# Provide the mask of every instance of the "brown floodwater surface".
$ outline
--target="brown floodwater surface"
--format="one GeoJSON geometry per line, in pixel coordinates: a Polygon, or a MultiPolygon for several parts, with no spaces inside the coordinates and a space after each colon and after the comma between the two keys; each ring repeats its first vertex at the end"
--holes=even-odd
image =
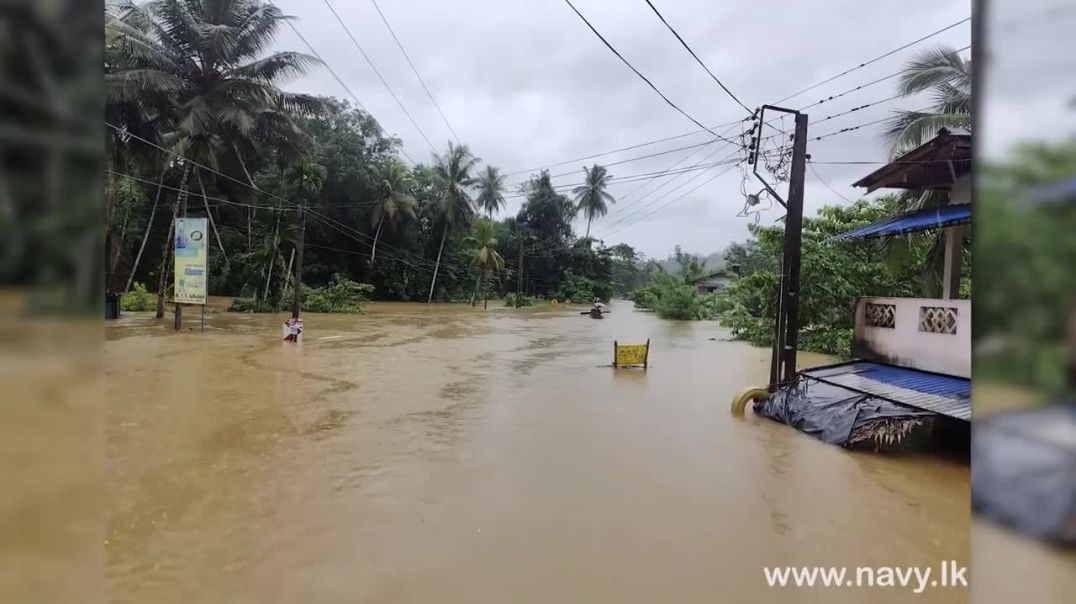
{"type": "MultiPolygon", "coordinates": [[[[187,311],[188,330],[177,334],[145,315],[128,315],[108,326],[106,462],[112,497],[106,545],[110,602],[631,602],[904,601],[908,589],[767,589],[763,565],[927,566],[951,559],[967,563],[969,542],[968,467],[933,457],[891,457],[841,450],[764,418],[730,416],[730,398],[743,386],[764,384],[770,351],[735,342],[710,322],[669,322],[616,301],[601,321],[580,315],[581,306],[472,309],[467,306],[375,303],[361,316],[307,314],[302,344],[280,342],[281,316],[212,313],[202,334],[198,317],[187,311]],[[613,341],[642,342],[651,339],[650,370],[611,369],[613,341]]],[[[938,588],[917,596],[923,602],[966,602],[966,591],[938,588]]],[[[803,354],[806,365],[826,360],[803,354]]]]}

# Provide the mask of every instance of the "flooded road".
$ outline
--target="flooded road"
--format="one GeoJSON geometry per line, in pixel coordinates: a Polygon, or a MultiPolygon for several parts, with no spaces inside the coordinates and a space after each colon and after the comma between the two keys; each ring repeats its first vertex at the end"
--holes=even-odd
{"type": "MultiPolygon", "coordinates": [[[[732,418],[729,398],[741,387],[765,383],[770,352],[732,341],[712,323],[664,321],[617,301],[601,322],[579,315],[580,307],[474,310],[464,306],[374,303],[365,316],[306,315],[304,342],[297,346],[279,342],[281,316],[213,314],[205,332],[172,333],[145,316],[129,315],[107,327],[107,466],[112,499],[106,547],[110,602],[634,602],[901,601],[909,597],[907,589],[772,589],[765,586],[762,565],[924,566],[969,558],[968,470],[966,465],[926,457],[898,458],[849,453],[761,417],[732,418]],[[611,370],[612,341],[641,342],[651,339],[650,370],[611,370]]],[[[966,591],[930,590],[916,598],[925,602],[966,602],[966,591]]]]}

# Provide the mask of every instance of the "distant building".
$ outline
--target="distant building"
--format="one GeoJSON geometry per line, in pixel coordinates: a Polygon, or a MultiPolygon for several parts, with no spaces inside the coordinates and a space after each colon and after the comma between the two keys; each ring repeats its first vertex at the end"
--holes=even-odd
{"type": "Polygon", "coordinates": [[[712,293],[724,289],[732,282],[732,278],[722,271],[719,271],[705,276],[692,283],[697,289],[698,293],[712,293]]]}

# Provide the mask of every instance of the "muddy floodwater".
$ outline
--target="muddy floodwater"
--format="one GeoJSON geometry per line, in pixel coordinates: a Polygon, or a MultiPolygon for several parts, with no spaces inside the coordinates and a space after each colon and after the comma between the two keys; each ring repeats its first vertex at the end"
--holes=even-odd
{"type": "MultiPolygon", "coordinates": [[[[579,315],[582,306],[475,310],[465,306],[374,303],[363,316],[306,315],[304,341],[297,346],[280,342],[281,316],[212,313],[202,334],[197,313],[186,312],[188,330],[177,334],[141,314],[130,314],[106,327],[107,398],[106,461],[112,500],[106,537],[108,593],[110,602],[496,603],[629,602],[907,601],[908,589],[767,589],[763,565],[924,566],[969,559],[969,472],[966,464],[933,457],[890,457],[844,451],[761,417],[732,418],[728,405],[735,390],[767,380],[769,351],[734,342],[712,322],[668,322],[615,301],[602,321],[579,315]],[[640,342],[652,342],[649,370],[611,369],[613,341],[640,342]]],[[[967,591],[938,588],[915,597],[922,602],[964,602],[967,591]]],[[[804,354],[803,365],[826,361],[804,354]]]]}

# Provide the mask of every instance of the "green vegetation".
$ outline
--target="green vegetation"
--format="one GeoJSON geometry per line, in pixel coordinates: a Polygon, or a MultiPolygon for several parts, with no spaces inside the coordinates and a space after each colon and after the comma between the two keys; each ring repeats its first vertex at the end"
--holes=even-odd
{"type": "Polygon", "coordinates": [[[941,46],[923,50],[907,63],[898,83],[898,93],[909,98],[929,91],[933,96],[933,104],[925,111],[898,111],[896,116],[887,125],[885,137],[889,143],[891,155],[895,156],[919,146],[934,137],[941,128],[972,130],[971,107],[972,75],[971,62],[964,60],[953,47],[941,46]]]}
{"type": "Polygon", "coordinates": [[[1076,172],[1076,138],[1056,145],[1030,144],[1017,147],[1006,161],[987,165],[982,168],[976,208],[976,270],[987,276],[976,284],[975,310],[975,379],[987,378],[1053,392],[1074,388],[1065,371],[1071,354],[1066,354],[1065,339],[1076,295],[1076,283],[1072,278],[1072,267],[1076,266],[1076,241],[1071,235],[1076,222],[1076,198],[1045,203],[1031,201],[1028,194],[1036,187],[1071,178],[1076,172]]]}
{"type": "Polygon", "coordinates": [[[507,293],[505,296],[505,306],[512,307],[526,307],[535,305],[537,303],[537,299],[532,297],[520,294],[518,295],[514,293],[507,293]]]}
{"type": "Polygon", "coordinates": [[[122,310],[127,311],[143,312],[155,309],[155,302],[152,294],[148,292],[144,284],[135,282],[131,290],[124,294],[121,299],[122,310]]]}
{"type": "Polygon", "coordinates": [[[322,287],[315,287],[303,286],[302,296],[304,311],[315,313],[343,313],[360,314],[364,312],[363,307],[369,300],[374,290],[373,286],[354,282],[340,275],[334,275],[330,283],[322,287]]]}
{"type": "Polygon", "coordinates": [[[569,292],[584,299],[627,294],[644,280],[643,260],[627,245],[608,247],[573,232],[574,220],[599,221],[613,200],[605,190],[611,176],[601,165],[587,168],[587,186],[572,199],[555,191],[546,172],[533,175],[523,183],[510,183],[496,167],[482,164],[465,145],[450,144],[428,161],[409,166],[401,160],[400,141],[386,134],[372,116],[342,100],[285,92],[280,83],[320,67],[316,59],[291,51],[267,53],[286,18],[274,4],[257,0],[224,0],[212,3],[162,0],[153,3],[109,2],[107,13],[107,120],[122,132],[108,128],[109,167],[107,228],[114,243],[108,289],[123,293],[134,280],[154,285],[162,296],[171,277],[170,223],[174,215],[210,216],[209,293],[236,297],[235,309],[275,311],[287,306],[298,261],[299,203],[306,208],[301,280],[313,290],[338,287],[334,275],[371,286],[377,298],[393,300],[457,300],[498,298],[522,285],[525,295],[551,298],[569,292]],[[526,199],[515,215],[503,216],[508,189],[526,199]],[[176,159],[186,156],[211,169],[176,159]]]}
{"type": "MultiPolygon", "coordinates": [[[[860,296],[925,296],[932,287],[932,264],[927,260],[935,245],[931,234],[904,236],[899,246],[891,242],[834,240],[834,235],[897,213],[902,202],[896,197],[886,197],[875,201],[861,200],[846,206],[828,206],[821,208],[816,216],[804,219],[801,275],[802,281],[800,349],[839,355],[848,354],[853,323],[854,300],[860,296]]],[[[737,338],[759,345],[771,345],[779,282],[778,265],[783,243],[783,226],[751,228],[755,239],[730,246],[725,253],[726,274],[734,279],[728,287],[714,294],[701,294],[690,284],[703,275],[705,269],[701,258],[678,252],[676,256],[680,269],[676,274],[661,269],[632,295],[636,305],[653,310],[662,317],[673,319],[718,319],[737,338]]]]}

